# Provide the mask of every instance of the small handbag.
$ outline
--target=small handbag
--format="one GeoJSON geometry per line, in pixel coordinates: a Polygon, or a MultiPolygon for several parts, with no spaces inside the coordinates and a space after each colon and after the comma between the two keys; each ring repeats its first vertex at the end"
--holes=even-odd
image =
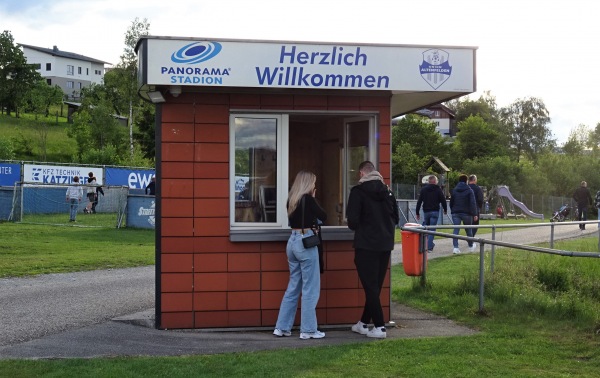
{"type": "Polygon", "coordinates": [[[306,249],[318,246],[320,244],[320,240],[319,235],[315,233],[312,235],[305,237],[304,236],[304,227],[303,229],[304,221],[305,202],[304,195],[301,200],[302,204],[302,236],[303,234],[302,242],[305,249],[306,249]]]}

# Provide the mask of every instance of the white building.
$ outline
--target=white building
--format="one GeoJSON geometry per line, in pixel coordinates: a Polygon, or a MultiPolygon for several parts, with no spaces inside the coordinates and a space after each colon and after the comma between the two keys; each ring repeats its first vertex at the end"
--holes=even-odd
{"type": "Polygon", "coordinates": [[[79,99],[82,88],[89,86],[93,83],[98,84],[102,84],[105,71],[104,65],[109,63],[96,59],[73,53],[59,50],[56,45],[51,49],[22,44],[18,44],[22,49],[28,63],[34,65],[36,69],[46,80],[49,85],[57,85],[61,87],[68,99],[79,99]]]}

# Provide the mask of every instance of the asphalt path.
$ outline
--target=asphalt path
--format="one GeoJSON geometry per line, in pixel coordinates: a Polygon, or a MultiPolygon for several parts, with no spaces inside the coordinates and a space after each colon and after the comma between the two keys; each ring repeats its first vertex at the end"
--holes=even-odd
{"type": "Polygon", "coordinates": [[[71,273],[42,275],[28,278],[16,278],[0,279],[0,346],[15,344],[70,330],[108,321],[113,318],[153,308],[155,299],[154,266],[136,268],[105,270],[71,273]]]}
{"type": "MultiPolygon", "coordinates": [[[[111,321],[132,315],[135,322],[152,316],[155,297],[154,292],[155,266],[146,267],[44,275],[27,278],[0,279],[0,356],[45,357],[49,358],[54,356],[48,352],[56,349],[57,344],[71,345],[72,350],[55,356],[135,355],[136,350],[123,350],[124,344],[123,338],[135,338],[148,332],[149,345],[155,348],[155,340],[160,331],[131,325],[127,327],[111,321]],[[98,330],[106,328],[105,333],[117,338],[104,354],[95,349],[99,335],[98,330]],[[72,335],[87,335],[86,344],[76,344],[83,340],[72,335]],[[84,351],[84,345],[91,346],[89,351],[84,351]],[[129,330],[130,334],[125,334],[125,329],[129,330]]],[[[497,231],[496,240],[527,244],[549,241],[550,231],[548,227],[533,227],[510,231],[497,231]]],[[[597,235],[599,230],[595,224],[589,224],[587,230],[581,232],[576,224],[562,225],[554,230],[555,240],[597,235]]],[[[428,255],[429,259],[452,255],[452,238],[436,239],[435,251],[428,255]]],[[[422,321],[416,321],[415,325],[403,330],[398,336],[410,335],[410,328],[417,330],[432,328],[431,323],[424,326],[422,321]]],[[[392,264],[399,264],[402,260],[402,247],[398,244],[392,254],[392,264]]],[[[402,308],[394,318],[407,323],[410,319],[401,318],[411,310],[402,308]]],[[[180,340],[172,347],[181,352],[194,352],[183,347],[186,343],[180,340]]],[[[268,333],[258,335],[261,344],[268,343],[272,336],[268,333]]],[[[451,325],[447,323],[440,323],[439,330],[449,330],[451,325]]],[[[480,233],[476,236],[482,239],[491,238],[491,234],[480,233]]],[[[467,254],[466,241],[459,242],[463,251],[467,254]]],[[[158,352],[151,349],[140,354],[150,355],[158,352]]],[[[345,332],[338,339],[343,340],[351,333],[345,332]]],[[[416,318],[426,318],[428,314],[418,314],[416,318]]],[[[223,338],[227,345],[236,341],[223,338]]],[[[163,337],[173,337],[173,334],[162,333],[163,337]]],[[[228,346],[223,346],[218,350],[225,351],[228,346]]],[[[469,330],[458,330],[463,334],[469,330]]],[[[421,337],[429,335],[422,332],[421,337]]],[[[170,345],[166,341],[164,347],[170,345]]]]}

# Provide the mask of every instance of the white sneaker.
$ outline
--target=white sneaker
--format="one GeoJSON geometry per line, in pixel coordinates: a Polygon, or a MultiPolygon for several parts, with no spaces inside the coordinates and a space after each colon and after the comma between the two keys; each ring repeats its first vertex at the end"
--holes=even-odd
{"type": "Polygon", "coordinates": [[[477,250],[477,246],[478,247],[476,242],[475,241],[471,247],[469,247],[469,251],[471,252],[475,252],[477,250]]]}
{"type": "Polygon", "coordinates": [[[369,330],[367,324],[366,324],[361,321],[359,321],[359,322],[352,326],[351,329],[354,332],[362,335],[366,335],[367,334],[369,330]]]}
{"type": "Polygon", "coordinates": [[[461,252],[459,248],[454,248],[453,250],[453,254],[460,254],[461,252]]]}
{"type": "Polygon", "coordinates": [[[318,331],[316,331],[312,333],[300,333],[300,339],[318,339],[323,338],[325,337],[325,333],[317,330],[318,331]]]}
{"type": "Polygon", "coordinates": [[[284,337],[283,336],[287,337],[291,336],[291,331],[287,331],[278,329],[277,328],[273,331],[273,335],[280,337],[284,337]]]}
{"type": "Polygon", "coordinates": [[[387,337],[385,336],[387,336],[385,327],[373,327],[372,329],[367,332],[366,336],[372,338],[380,338],[382,339],[387,337]]]}

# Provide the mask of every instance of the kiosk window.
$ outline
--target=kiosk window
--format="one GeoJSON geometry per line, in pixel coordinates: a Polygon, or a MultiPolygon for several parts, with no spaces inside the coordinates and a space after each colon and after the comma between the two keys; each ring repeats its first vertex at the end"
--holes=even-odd
{"type": "Polygon", "coordinates": [[[376,163],[377,149],[375,133],[376,115],[371,114],[291,113],[287,114],[249,114],[231,115],[230,126],[230,173],[232,178],[230,191],[231,205],[231,228],[246,230],[253,227],[257,229],[273,228],[284,229],[288,227],[286,204],[288,192],[299,170],[309,170],[317,175],[317,199],[328,215],[325,226],[339,226],[346,227],[345,210],[350,189],[358,182],[357,168],[361,161],[370,160],[376,163]]]}

